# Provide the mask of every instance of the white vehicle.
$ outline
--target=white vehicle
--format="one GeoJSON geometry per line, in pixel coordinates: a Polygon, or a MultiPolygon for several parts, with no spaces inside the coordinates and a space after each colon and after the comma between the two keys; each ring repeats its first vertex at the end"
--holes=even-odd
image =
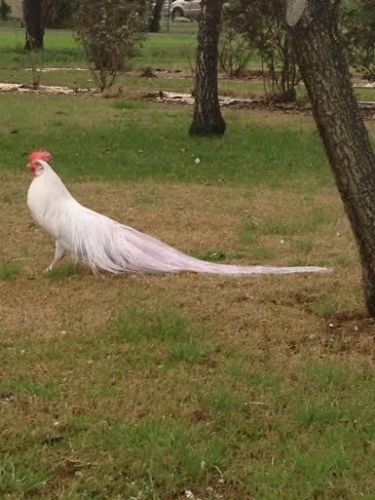
{"type": "Polygon", "coordinates": [[[174,0],[171,5],[170,15],[173,20],[182,17],[193,19],[198,19],[201,11],[201,0],[174,0]]]}
{"type": "MultiPolygon", "coordinates": [[[[173,0],[164,0],[162,7],[161,14],[161,16],[166,18],[167,17],[169,16],[172,10],[172,6],[173,0]]],[[[152,2],[152,9],[155,7],[156,1],[154,0],[152,2]]]]}

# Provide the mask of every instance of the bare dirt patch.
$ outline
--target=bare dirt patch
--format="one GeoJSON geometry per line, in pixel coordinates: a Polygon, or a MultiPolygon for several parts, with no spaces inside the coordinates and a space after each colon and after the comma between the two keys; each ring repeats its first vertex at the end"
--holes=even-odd
{"type": "Polygon", "coordinates": [[[8,92],[20,94],[35,94],[58,95],[71,95],[79,93],[89,93],[93,95],[100,95],[88,89],[74,89],[69,87],[63,86],[55,86],[41,85],[37,88],[33,88],[32,86],[23,84],[11,83],[0,83],[0,92],[8,92]]]}
{"type": "MultiPolygon", "coordinates": [[[[237,109],[254,109],[281,110],[286,112],[301,113],[311,115],[311,106],[309,103],[303,106],[300,106],[296,103],[288,103],[271,101],[263,96],[250,98],[240,98],[227,95],[219,95],[219,102],[221,107],[231,107],[237,109]]],[[[170,103],[186,105],[193,105],[194,101],[194,97],[190,94],[186,93],[181,93],[162,91],[155,93],[149,93],[144,97],[148,99],[153,99],[157,102],[162,103],[170,103]]],[[[359,101],[359,107],[366,119],[375,119],[375,102],[371,101],[359,101]]]]}

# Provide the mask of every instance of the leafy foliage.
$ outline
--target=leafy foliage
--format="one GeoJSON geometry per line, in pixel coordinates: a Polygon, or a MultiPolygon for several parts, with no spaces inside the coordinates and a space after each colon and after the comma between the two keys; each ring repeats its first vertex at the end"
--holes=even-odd
{"type": "Polygon", "coordinates": [[[0,18],[3,20],[7,20],[11,11],[11,9],[7,2],[5,0],[1,0],[0,5],[0,18]]]}
{"type": "Polygon", "coordinates": [[[362,76],[371,82],[375,82],[375,0],[354,0],[344,3],[342,18],[343,37],[346,45],[351,65],[357,70],[361,72],[362,76]]]}
{"type": "Polygon", "coordinates": [[[249,2],[245,0],[232,0],[223,12],[229,26],[248,40],[249,46],[257,51],[265,68],[264,74],[266,91],[271,94],[273,99],[284,100],[294,100],[296,96],[295,87],[299,80],[299,76],[295,58],[293,54],[290,37],[286,28],[285,17],[285,6],[283,0],[272,0],[265,2],[261,0],[253,0],[249,2]]]}
{"type": "Polygon", "coordinates": [[[102,92],[112,86],[119,72],[124,70],[125,60],[135,56],[135,45],[142,40],[146,31],[150,4],[149,0],[79,0],[75,17],[75,30],[78,38],[84,48],[89,66],[93,74],[98,87],[102,92]]]}
{"type": "Polygon", "coordinates": [[[73,0],[45,0],[46,6],[45,21],[45,25],[49,28],[71,28],[74,10],[75,5],[73,0]]]}
{"type": "Polygon", "coordinates": [[[245,69],[253,51],[247,38],[242,34],[237,33],[236,30],[232,28],[226,19],[222,24],[221,32],[218,49],[219,62],[221,67],[230,77],[234,77],[240,75],[245,69]]]}

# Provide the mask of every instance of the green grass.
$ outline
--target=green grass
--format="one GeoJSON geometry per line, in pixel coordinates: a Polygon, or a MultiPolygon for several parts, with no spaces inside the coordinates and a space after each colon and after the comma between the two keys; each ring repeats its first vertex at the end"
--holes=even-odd
{"type": "Polygon", "coordinates": [[[2,495],[6,495],[10,493],[16,495],[21,498],[46,485],[51,476],[43,472],[34,471],[32,472],[21,465],[13,463],[10,457],[5,456],[0,459],[0,492],[2,495]]]}
{"type": "Polygon", "coordinates": [[[174,311],[158,313],[144,308],[119,314],[122,320],[110,321],[107,331],[76,336],[70,335],[49,341],[23,339],[21,345],[15,342],[2,366],[8,373],[8,381],[0,390],[2,405],[3,456],[0,465],[0,491],[2,495],[32,495],[45,499],[54,495],[60,498],[138,496],[154,498],[176,497],[181,491],[190,490],[201,497],[214,498],[218,493],[232,499],[253,495],[262,498],[303,498],[345,496],[349,498],[361,492],[370,496],[372,489],[373,442],[375,435],[372,413],[373,372],[368,364],[348,364],[347,360],[304,361],[308,351],[301,345],[304,355],[285,371],[276,357],[266,362],[253,351],[239,355],[234,347],[201,331],[199,335],[216,353],[207,372],[207,359],[191,365],[191,358],[178,355],[174,364],[161,365],[159,356],[149,357],[145,365],[129,366],[125,360],[131,356],[128,343],[137,343],[139,357],[145,359],[145,350],[157,351],[166,342],[186,341],[195,321],[174,311]],[[48,372],[39,370],[41,359],[50,366],[48,372]],[[26,433],[21,421],[30,422],[26,433]],[[32,403],[33,415],[28,415],[32,403]]]}
{"type": "Polygon", "coordinates": [[[306,254],[310,253],[313,249],[314,245],[313,240],[310,238],[303,238],[295,240],[294,244],[297,249],[302,252],[306,254]]]}
{"type": "Polygon", "coordinates": [[[313,248],[313,238],[316,233],[333,222],[332,214],[328,210],[320,209],[315,209],[309,211],[301,216],[293,212],[289,217],[269,217],[262,220],[247,217],[245,222],[239,227],[238,235],[241,242],[249,247],[252,253],[253,258],[260,261],[269,259],[274,256],[274,251],[266,245],[262,244],[262,238],[269,236],[279,237],[278,244],[285,244],[285,238],[292,241],[295,248],[303,254],[309,254],[313,248]]]}
{"type": "MultiPolygon", "coordinates": [[[[128,496],[132,491],[147,498],[160,498],[160,491],[173,492],[177,493],[181,485],[189,485],[193,478],[204,480],[210,467],[214,464],[221,462],[223,453],[222,445],[218,439],[200,440],[199,433],[193,432],[188,424],[184,422],[166,422],[147,419],[136,426],[121,424],[115,426],[102,435],[97,437],[102,448],[109,451],[119,457],[130,484],[126,489],[128,496]]],[[[204,428],[200,435],[204,436],[204,428]]]]}
{"type": "Polygon", "coordinates": [[[189,337],[182,342],[176,343],[170,347],[168,352],[169,356],[169,360],[172,362],[182,362],[190,364],[203,364],[207,362],[209,353],[209,349],[199,341],[192,337],[189,337]]]}
{"type": "Polygon", "coordinates": [[[175,314],[168,313],[152,315],[148,315],[144,310],[126,310],[115,320],[115,329],[117,334],[121,340],[129,342],[148,341],[155,339],[163,341],[176,341],[190,334],[186,332],[190,327],[188,319],[175,314]]]}
{"type": "Polygon", "coordinates": [[[280,252],[281,246],[291,242],[293,248],[299,252],[302,258],[293,262],[289,262],[289,265],[301,265],[306,258],[306,255],[310,255],[316,245],[316,236],[322,228],[327,228],[332,222],[333,217],[329,211],[320,208],[304,212],[302,216],[294,212],[288,217],[268,217],[264,219],[256,219],[252,217],[247,217],[244,223],[239,226],[238,233],[239,241],[247,247],[254,262],[259,263],[275,258],[277,253],[275,246],[275,241],[280,252]],[[266,237],[274,239],[272,243],[266,237]]]}
{"type": "Polygon", "coordinates": [[[291,119],[289,124],[269,126],[262,124],[261,116],[242,112],[227,111],[228,133],[223,139],[195,139],[188,136],[188,127],[191,120],[191,111],[185,108],[165,107],[155,104],[139,103],[130,106],[122,101],[107,100],[84,97],[41,97],[1,95],[3,116],[0,128],[3,136],[0,170],[23,171],[24,157],[35,148],[46,148],[54,152],[56,169],[64,178],[77,180],[90,179],[126,180],[131,181],[151,179],[173,182],[206,182],[214,184],[238,184],[251,186],[261,183],[280,185],[285,182],[293,182],[302,188],[306,183],[302,180],[307,176],[315,180],[317,185],[326,184],[330,177],[319,140],[312,125],[306,122],[302,127],[298,125],[299,118],[291,119]],[[194,161],[198,156],[202,162],[197,166],[194,161]],[[25,105],[29,111],[25,115],[25,105]]]}
{"type": "Polygon", "coordinates": [[[225,253],[218,250],[209,250],[201,254],[197,255],[196,257],[202,260],[217,262],[224,261],[227,257],[225,253]]]}
{"type": "MultiPolygon", "coordinates": [[[[168,33],[165,26],[159,34],[149,33],[145,41],[137,48],[136,57],[127,62],[127,67],[140,69],[148,66],[172,70],[189,70],[195,66],[195,53],[197,41],[197,23],[181,24],[172,22],[168,33]]],[[[45,37],[45,48],[43,52],[43,65],[62,67],[67,66],[78,66],[84,64],[84,54],[73,34],[69,31],[61,30],[47,30],[45,37]]],[[[16,68],[30,65],[29,55],[24,52],[24,31],[16,25],[8,24],[0,33],[0,67],[16,68]]],[[[259,68],[259,58],[253,57],[249,62],[249,68],[259,68]]]]}
{"type": "MultiPolygon", "coordinates": [[[[62,30],[52,30],[46,32],[45,39],[46,45],[42,55],[42,61],[44,65],[51,66],[73,66],[84,62],[83,52],[70,32],[62,30]]],[[[12,29],[8,29],[0,32],[0,66],[11,68],[22,68],[30,66],[30,55],[23,50],[24,44],[24,30],[16,28],[12,29]]]]}
{"type": "Polygon", "coordinates": [[[48,398],[56,395],[58,390],[57,386],[51,385],[45,385],[35,380],[28,378],[17,378],[17,379],[0,384],[0,394],[8,394],[14,391],[21,392],[28,395],[36,397],[44,398],[48,398]]]}
{"type": "Polygon", "coordinates": [[[197,363],[204,363],[207,359],[209,352],[208,347],[200,340],[201,332],[194,327],[189,319],[177,314],[172,314],[168,312],[149,315],[146,311],[135,309],[137,310],[127,310],[118,317],[115,322],[115,328],[116,334],[121,341],[140,343],[146,349],[152,347],[156,349],[160,348],[165,351],[166,361],[171,363],[180,362],[188,363],[192,364],[197,363]]]}
{"type": "Polygon", "coordinates": [[[0,281],[10,281],[15,280],[20,273],[20,268],[17,264],[5,262],[0,262],[0,281]]]}
{"type": "Polygon", "coordinates": [[[318,209],[310,212],[310,213],[299,220],[295,218],[294,213],[291,221],[287,221],[277,218],[269,218],[264,221],[263,226],[263,230],[264,234],[278,235],[282,236],[289,235],[314,233],[319,230],[320,227],[332,222],[332,215],[329,211],[318,209]]]}
{"type": "Polygon", "coordinates": [[[329,317],[333,314],[338,310],[338,305],[329,298],[325,296],[320,296],[312,305],[312,311],[321,316],[325,317],[329,317]]]}
{"type": "MultiPolygon", "coordinates": [[[[130,64],[134,67],[139,68],[158,65],[159,67],[173,69],[190,68],[195,60],[196,32],[196,24],[191,24],[183,30],[179,29],[177,33],[149,34],[146,41],[138,48],[137,56],[130,64]]],[[[71,32],[62,30],[47,30],[45,37],[45,48],[42,55],[44,65],[60,67],[82,65],[84,61],[84,54],[78,43],[71,32]]],[[[0,66],[12,68],[23,67],[30,65],[29,55],[23,51],[24,41],[24,31],[15,27],[0,32],[0,66]]]]}
{"type": "Polygon", "coordinates": [[[81,267],[73,263],[63,264],[59,266],[55,266],[51,271],[46,272],[45,276],[49,279],[53,281],[58,281],[66,279],[73,276],[79,275],[83,271],[81,267]]]}

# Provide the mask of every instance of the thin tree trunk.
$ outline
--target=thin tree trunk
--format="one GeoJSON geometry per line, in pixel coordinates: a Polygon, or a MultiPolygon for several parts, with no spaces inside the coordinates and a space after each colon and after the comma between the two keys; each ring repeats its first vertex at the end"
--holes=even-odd
{"type": "Polygon", "coordinates": [[[26,30],[26,38],[25,49],[30,50],[39,50],[43,48],[44,40],[44,23],[43,0],[24,0],[23,5],[23,9],[24,19],[26,30]]]}
{"type": "Polygon", "coordinates": [[[222,135],[225,133],[226,125],[221,113],[218,96],[217,70],[218,62],[218,46],[222,0],[202,0],[202,10],[199,22],[195,90],[195,101],[193,121],[189,132],[193,135],[222,135]]]}
{"type": "Polygon", "coordinates": [[[162,8],[164,3],[164,0],[156,0],[153,10],[149,27],[149,31],[154,33],[158,33],[160,30],[160,24],[162,8]]]}
{"type": "Polygon", "coordinates": [[[347,214],[357,241],[362,265],[365,298],[368,311],[371,316],[375,316],[375,157],[371,147],[368,134],[360,114],[359,108],[353,92],[348,64],[345,58],[337,26],[337,19],[339,0],[307,0],[302,16],[291,29],[294,41],[294,46],[298,62],[311,102],[315,119],[347,214]]]}

